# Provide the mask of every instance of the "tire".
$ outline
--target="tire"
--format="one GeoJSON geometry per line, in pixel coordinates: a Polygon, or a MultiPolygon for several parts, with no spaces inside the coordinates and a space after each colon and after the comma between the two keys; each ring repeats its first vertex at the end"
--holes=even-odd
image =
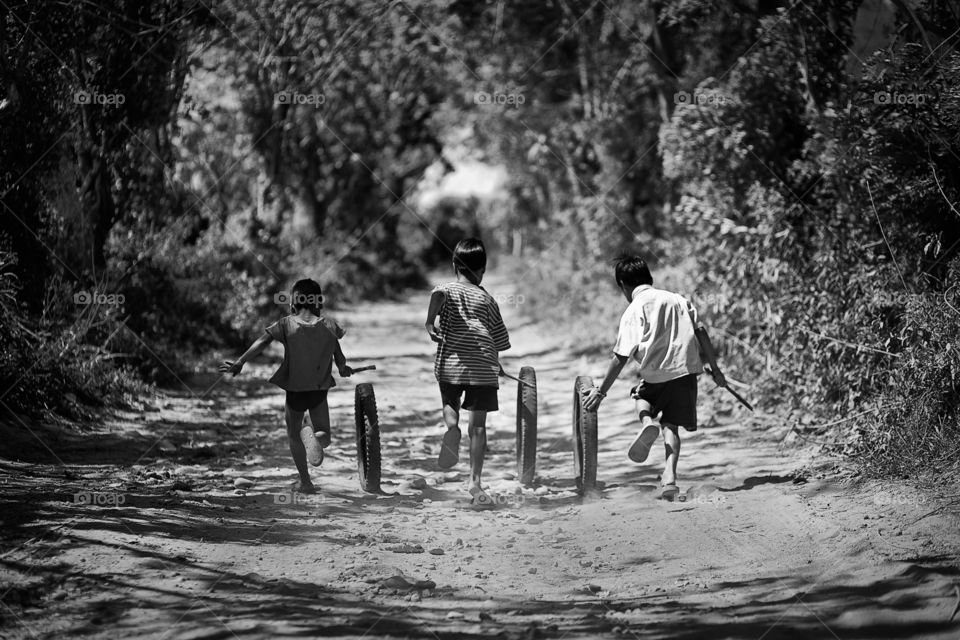
{"type": "Polygon", "coordinates": [[[517,400],[516,448],[517,462],[517,477],[522,486],[530,486],[534,482],[536,467],[537,441],[537,394],[535,370],[531,367],[522,367],[518,376],[522,381],[534,386],[529,388],[526,384],[518,383],[517,400]]]}
{"type": "Polygon", "coordinates": [[[381,475],[381,456],[379,427],[376,400],[372,384],[364,383],[357,385],[355,392],[355,409],[357,460],[360,484],[363,491],[371,493],[381,493],[380,483],[381,475]]]}
{"type": "Polygon", "coordinates": [[[583,493],[592,491],[596,488],[598,439],[597,418],[597,411],[586,411],[583,407],[583,401],[587,391],[593,387],[592,378],[585,376],[581,376],[576,379],[574,390],[573,415],[573,435],[575,478],[578,489],[583,493]]]}

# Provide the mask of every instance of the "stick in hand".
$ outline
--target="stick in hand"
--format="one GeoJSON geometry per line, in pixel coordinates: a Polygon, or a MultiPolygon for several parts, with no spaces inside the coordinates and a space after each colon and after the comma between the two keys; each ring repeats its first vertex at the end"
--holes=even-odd
{"type": "MultiPolygon", "coordinates": [[[[751,411],[755,411],[752,405],[736,391],[729,386],[726,382],[721,386],[734,396],[734,398],[740,402],[744,406],[751,411]]],[[[713,374],[712,370],[707,368],[708,373],[713,374]]]]}
{"type": "Polygon", "coordinates": [[[501,368],[499,375],[506,377],[526,386],[530,388],[536,388],[535,385],[527,381],[522,380],[519,378],[514,376],[507,373],[501,368]]]}
{"type": "Polygon", "coordinates": [[[352,372],[355,373],[371,370],[376,370],[376,365],[368,365],[366,366],[352,368],[352,372]]]}

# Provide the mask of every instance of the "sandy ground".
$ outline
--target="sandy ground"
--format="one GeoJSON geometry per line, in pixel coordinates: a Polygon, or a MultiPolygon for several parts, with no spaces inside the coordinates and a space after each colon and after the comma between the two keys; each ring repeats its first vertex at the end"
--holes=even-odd
{"type": "MultiPolygon", "coordinates": [[[[155,405],[80,431],[14,419],[0,432],[0,509],[3,537],[0,553],[0,637],[183,638],[299,637],[520,638],[958,638],[958,530],[956,496],[897,485],[855,481],[813,451],[778,444],[786,426],[769,416],[748,414],[702,379],[701,430],[684,439],[680,470],[681,502],[656,500],[661,448],[652,464],[633,465],[624,454],[636,430],[628,378],[617,383],[600,412],[600,496],[584,500],[574,492],[571,434],[572,383],[577,374],[601,375],[606,359],[573,359],[549,330],[525,321],[508,297],[502,308],[515,346],[502,363],[515,374],[523,364],[536,367],[539,385],[540,439],[537,486],[520,491],[514,479],[515,383],[501,386],[501,411],[491,416],[485,480],[503,503],[496,510],[477,511],[465,500],[466,438],[459,467],[443,473],[435,464],[442,429],[430,344],[422,328],[427,291],[399,303],[372,304],[333,315],[349,330],[343,346],[352,364],[376,364],[379,369],[342,382],[330,395],[335,438],[322,467],[313,471],[322,493],[304,497],[290,492],[296,478],[282,427],[282,394],[264,381],[276,365],[276,353],[212,388],[216,374],[198,376],[159,397],[155,405]],[[373,382],[381,415],[385,495],[364,494],[358,487],[353,430],[354,383],[373,382]]],[[[491,277],[488,289],[509,293],[508,283],[491,277]]]]}

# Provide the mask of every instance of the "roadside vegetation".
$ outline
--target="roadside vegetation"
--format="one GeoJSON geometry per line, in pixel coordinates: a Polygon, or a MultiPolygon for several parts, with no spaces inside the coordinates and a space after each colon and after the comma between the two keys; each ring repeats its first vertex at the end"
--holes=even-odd
{"type": "Polygon", "coordinates": [[[899,2],[821,0],[771,3],[694,0],[587,2],[378,2],[371,0],[220,2],[24,3],[0,9],[0,410],[85,417],[102,406],[136,402],[148,383],[174,384],[211,350],[245,343],[280,311],[276,295],[305,274],[323,282],[330,305],[401,293],[446,259],[447,245],[460,234],[481,233],[496,254],[509,255],[530,316],[558,318],[557,334],[584,352],[608,347],[622,303],[612,285],[610,262],[623,249],[649,257],[657,282],[681,289],[696,302],[736,375],[752,382],[764,408],[777,411],[805,437],[847,453],[874,475],[949,473],[960,464],[960,39],[960,12],[950,0],[899,2]],[[427,205],[416,197],[426,178],[449,171],[461,157],[507,168],[503,196],[496,199],[444,198],[427,205]],[[312,274],[294,272],[303,261],[315,265],[312,274]]]}

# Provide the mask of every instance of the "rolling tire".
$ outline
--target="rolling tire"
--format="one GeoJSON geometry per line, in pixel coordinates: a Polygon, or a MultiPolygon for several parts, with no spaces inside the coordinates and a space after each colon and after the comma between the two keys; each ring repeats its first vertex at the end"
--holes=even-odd
{"type": "Polygon", "coordinates": [[[592,491],[596,488],[598,440],[597,415],[596,411],[586,411],[583,407],[584,397],[593,386],[592,378],[585,376],[581,376],[576,379],[574,390],[573,415],[573,435],[575,478],[578,489],[583,493],[592,491]]]}
{"type": "Polygon", "coordinates": [[[375,395],[372,384],[364,383],[357,385],[355,392],[355,411],[357,460],[360,484],[363,491],[371,493],[380,493],[381,465],[380,433],[375,395]]]}
{"type": "Polygon", "coordinates": [[[533,484],[536,470],[537,438],[537,394],[535,370],[531,367],[522,367],[518,376],[523,382],[518,383],[517,400],[516,446],[517,464],[517,479],[524,486],[529,486],[533,484]]]}

